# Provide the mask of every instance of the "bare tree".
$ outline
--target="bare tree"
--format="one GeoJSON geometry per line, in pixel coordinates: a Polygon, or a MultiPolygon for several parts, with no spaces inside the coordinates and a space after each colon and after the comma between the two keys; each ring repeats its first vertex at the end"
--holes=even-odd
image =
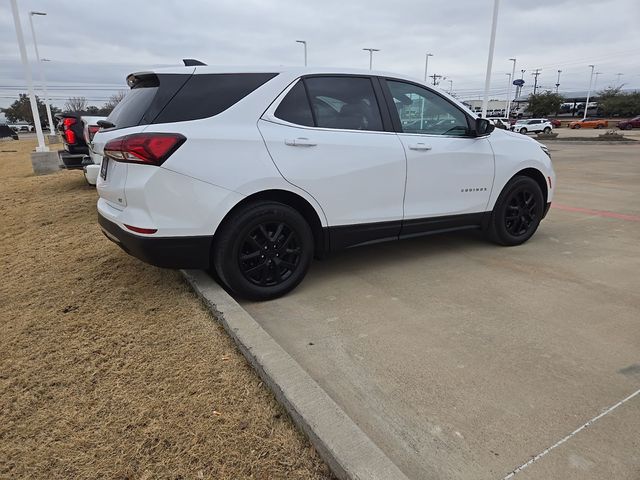
{"type": "Polygon", "coordinates": [[[87,106],[87,101],[85,97],[71,97],[65,102],[64,109],[65,112],[82,112],[86,110],[87,106]]]}
{"type": "Polygon", "coordinates": [[[118,104],[122,100],[126,94],[126,91],[119,91],[108,98],[110,99],[103,105],[102,110],[105,115],[108,115],[118,104]]]}

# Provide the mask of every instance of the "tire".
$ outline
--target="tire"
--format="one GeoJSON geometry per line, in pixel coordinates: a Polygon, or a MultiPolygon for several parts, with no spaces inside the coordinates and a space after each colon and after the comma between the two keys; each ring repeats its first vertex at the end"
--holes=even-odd
{"type": "Polygon", "coordinates": [[[506,184],[501,193],[492,212],[489,227],[489,234],[493,241],[504,246],[512,246],[519,245],[527,241],[536,231],[543,216],[545,207],[543,194],[537,182],[527,176],[515,176],[506,184]]]}
{"type": "Polygon", "coordinates": [[[551,133],[551,129],[550,127],[546,127],[543,129],[543,133],[546,134],[547,134],[551,133]]]}
{"type": "Polygon", "coordinates": [[[630,124],[626,126],[625,130],[632,130],[633,128],[634,127],[630,124]]]}
{"type": "Polygon", "coordinates": [[[226,287],[237,295],[249,300],[267,300],[279,297],[294,289],[303,279],[310,265],[314,252],[314,241],[311,229],[301,214],[289,206],[276,202],[260,202],[245,205],[224,222],[216,236],[212,252],[212,263],[219,278],[226,287]]]}
{"type": "Polygon", "coordinates": [[[526,128],[521,128],[519,132],[519,133],[524,134],[526,135],[528,131],[526,128]]]}
{"type": "Polygon", "coordinates": [[[579,129],[582,127],[580,125],[576,125],[572,128],[579,129]]]}

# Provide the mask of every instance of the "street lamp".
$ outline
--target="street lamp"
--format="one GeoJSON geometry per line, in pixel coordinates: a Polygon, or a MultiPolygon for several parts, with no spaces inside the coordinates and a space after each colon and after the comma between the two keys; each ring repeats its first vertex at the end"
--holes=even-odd
{"type": "Polygon", "coordinates": [[[590,80],[588,93],[586,98],[586,102],[585,104],[583,120],[586,119],[587,115],[589,101],[593,82],[594,70],[595,66],[593,65],[588,65],[591,69],[590,80]]]}
{"type": "Polygon", "coordinates": [[[505,110],[506,118],[509,119],[509,115],[510,97],[510,93],[512,81],[512,75],[513,74],[509,73],[504,74],[508,76],[508,88],[507,99],[505,107],[505,110]]]}
{"type": "Polygon", "coordinates": [[[510,76],[509,77],[509,82],[507,95],[507,99],[506,116],[508,120],[510,118],[511,96],[511,91],[513,83],[513,80],[515,80],[515,78],[516,58],[511,58],[508,60],[513,62],[512,72],[510,76]]]}
{"type": "Polygon", "coordinates": [[[558,70],[557,73],[558,73],[557,82],[555,86],[556,86],[556,94],[557,94],[559,90],[560,80],[560,75],[562,72],[562,70],[558,70]]]}
{"type": "Polygon", "coordinates": [[[55,134],[48,93],[46,84],[46,80],[43,67],[41,66],[36,36],[33,21],[33,15],[43,16],[48,15],[44,12],[30,11],[29,16],[30,26],[32,34],[36,58],[37,66],[45,96],[45,102],[47,117],[49,125],[50,135],[54,136],[55,134]]]}
{"type": "Polygon", "coordinates": [[[487,65],[482,112],[482,117],[486,119],[486,114],[488,105],[491,74],[495,43],[495,39],[497,26],[498,13],[500,0],[494,0],[493,15],[491,32],[490,37],[489,51],[487,65]]]}
{"type": "Polygon", "coordinates": [[[426,53],[425,67],[424,78],[425,83],[426,83],[428,76],[427,77],[428,65],[429,57],[431,57],[434,55],[431,53],[426,53]]]}
{"type": "Polygon", "coordinates": [[[377,52],[381,50],[380,49],[370,48],[363,48],[363,50],[368,51],[369,51],[369,69],[372,70],[372,60],[373,52],[377,52]]]}
{"type": "Polygon", "coordinates": [[[296,40],[296,43],[299,43],[303,45],[304,49],[304,65],[306,68],[307,64],[307,42],[304,40],[296,40]]]}
{"type": "Polygon", "coordinates": [[[450,78],[448,81],[450,85],[450,88],[448,93],[451,95],[452,93],[453,86],[453,82],[450,78]]]}
{"type": "Polygon", "coordinates": [[[30,103],[32,113],[38,141],[38,147],[36,147],[36,152],[48,152],[49,148],[45,145],[35,96],[33,88],[33,83],[31,69],[28,61],[23,34],[20,21],[16,0],[10,0],[20,54],[29,93],[30,103]]]}
{"type": "Polygon", "coordinates": [[[617,76],[617,80],[616,84],[619,86],[621,86],[620,82],[621,78],[624,74],[622,73],[617,73],[616,76],[617,76]]]}
{"type": "Polygon", "coordinates": [[[593,88],[594,92],[596,89],[597,82],[598,80],[598,76],[602,74],[602,72],[595,72],[595,76],[593,88]]]}

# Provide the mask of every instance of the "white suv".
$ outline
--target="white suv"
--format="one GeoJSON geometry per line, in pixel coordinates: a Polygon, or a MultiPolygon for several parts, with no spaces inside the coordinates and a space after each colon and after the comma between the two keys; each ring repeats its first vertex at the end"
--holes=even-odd
{"type": "Polygon", "coordinates": [[[553,126],[551,122],[547,119],[525,119],[517,120],[515,124],[511,128],[511,130],[517,133],[525,134],[530,133],[543,133],[547,134],[552,132],[553,126]]]}
{"type": "Polygon", "coordinates": [[[476,118],[456,99],[419,81],[393,74],[336,69],[222,68],[183,67],[131,74],[127,79],[131,89],[93,138],[93,148],[104,157],[97,186],[99,222],[105,234],[130,254],[161,267],[214,269],[222,283],[235,294],[249,299],[270,299],[290,291],[302,280],[314,256],[347,247],[457,229],[482,228],[502,245],[519,245],[531,237],[550,207],[555,176],[547,148],[532,139],[494,128],[486,119],[476,118]]]}

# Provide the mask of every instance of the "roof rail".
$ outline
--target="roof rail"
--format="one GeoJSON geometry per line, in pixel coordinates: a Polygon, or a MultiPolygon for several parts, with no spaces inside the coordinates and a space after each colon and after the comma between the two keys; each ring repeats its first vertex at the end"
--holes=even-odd
{"type": "Polygon", "coordinates": [[[188,58],[187,59],[183,59],[184,65],[187,66],[206,66],[206,64],[196,59],[192,59],[188,58]]]}

